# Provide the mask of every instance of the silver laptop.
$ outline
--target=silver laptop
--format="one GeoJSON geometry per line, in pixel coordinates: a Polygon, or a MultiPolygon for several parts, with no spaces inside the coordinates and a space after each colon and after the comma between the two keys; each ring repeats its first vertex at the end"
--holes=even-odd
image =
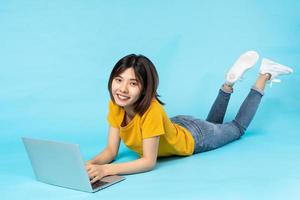
{"type": "Polygon", "coordinates": [[[125,179],[124,177],[118,176],[108,176],[92,184],[91,185],[89,177],[85,168],[85,163],[80,153],[79,144],[71,144],[53,141],[29,138],[22,138],[22,139],[28,154],[34,172],[37,180],[50,184],[54,185],[73,189],[88,192],[95,192],[125,179]]]}

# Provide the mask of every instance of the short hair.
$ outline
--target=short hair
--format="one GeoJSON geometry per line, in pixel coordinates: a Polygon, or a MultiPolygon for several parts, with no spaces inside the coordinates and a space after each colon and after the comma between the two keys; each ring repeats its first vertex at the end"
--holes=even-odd
{"type": "Polygon", "coordinates": [[[138,100],[134,103],[133,108],[134,106],[134,112],[142,116],[150,106],[151,102],[154,97],[161,105],[165,105],[158,97],[157,90],[159,82],[159,79],[157,71],[153,63],[146,57],[142,55],[131,54],[122,58],[117,62],[112,70],[108,83],[108,89],[110,94],[111,100],[115,103],[112,93],[112,83],[113,79],[119,75],[127,69],[133,68],[135,75],[137,79],[140,83],[142,87],[141,88],[141,94],[138,100]]]}

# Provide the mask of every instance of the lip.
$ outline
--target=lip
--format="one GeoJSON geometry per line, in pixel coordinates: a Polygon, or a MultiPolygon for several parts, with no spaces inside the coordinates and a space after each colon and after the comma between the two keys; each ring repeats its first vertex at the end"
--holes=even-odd
{"type": "Polygon", "coordinates": [[[116,96],[118,99],[118,100],[123,101],[127,101],[131,98],[130,97],[125,95],[119,94],[117,92],[116,96]]]}

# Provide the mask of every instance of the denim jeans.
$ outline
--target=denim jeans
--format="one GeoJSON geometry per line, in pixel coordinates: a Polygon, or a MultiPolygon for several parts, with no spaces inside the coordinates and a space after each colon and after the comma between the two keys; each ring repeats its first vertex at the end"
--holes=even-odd
{"type": "Polygon", "coordinates": [[[217,97],[211,108],[206,120],[198,119],[191,116],[183,115],[179,115],[171,118],[171,121],[184,127],[189,130],[192,134],[195,141],[194,153],[204,152],[218,148],[222,146],[238,139],[244,134],[246,130],[253,118],[256,112],[262,97],[264,93],[253,86],[248,95],[242,104],[234,120],[229,122],[223,123],[224,118],[228,105],[230,99],[231,93],[227,92],[222,89],[220,89],[217,97]]]}

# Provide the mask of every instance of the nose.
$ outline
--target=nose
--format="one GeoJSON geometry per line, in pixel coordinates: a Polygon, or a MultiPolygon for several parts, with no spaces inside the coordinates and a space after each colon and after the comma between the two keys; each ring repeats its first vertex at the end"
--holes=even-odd
{"type": "Polygon", "coordinates": [[[119,90],[123,93],[127,93],[128,92],[127,85],[126,83],[122,83],[120,86],[119,90]]]}

